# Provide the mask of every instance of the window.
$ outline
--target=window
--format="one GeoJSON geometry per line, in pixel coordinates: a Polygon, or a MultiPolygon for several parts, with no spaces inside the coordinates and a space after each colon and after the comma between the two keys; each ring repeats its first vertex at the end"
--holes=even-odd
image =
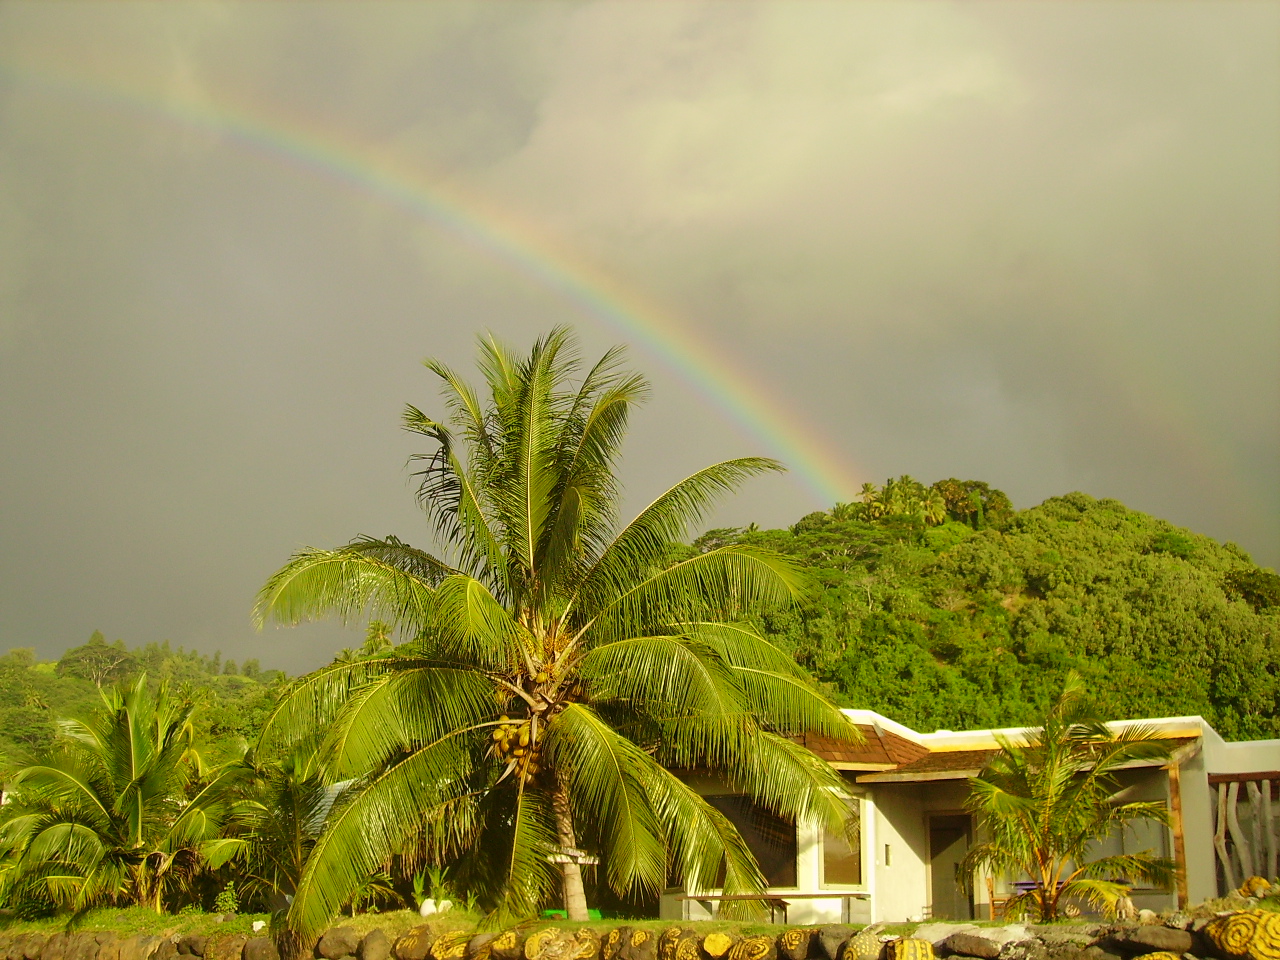
{"type": "Polygon", "coordinates": [[[855,800],[851,804],[846,833],[834,833],[828,830],[822,834],[822,887],[862,886],[864,882],[861,835],[862,831],[861,801],[855,800]]]}
{"type": "Polygon", "coordinates": [[[757,860],[769,887],[795,887],[797,882],[796,864],[797,842],[795,825],[754,804],[748,797],[734,795],[706,796],[707,802],[721,812],[733,823],[757,860]]]}

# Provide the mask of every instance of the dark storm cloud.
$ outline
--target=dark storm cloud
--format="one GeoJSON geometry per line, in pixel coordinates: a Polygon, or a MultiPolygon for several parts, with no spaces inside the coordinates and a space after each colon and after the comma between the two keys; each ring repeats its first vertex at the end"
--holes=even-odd
{"type": "MultiPolygon", "coordinates": [[[[359,532],[423,538],[402,463],[415,447],[396,427],[403,402],[432,405],[422,355],[468,365],[474,332],[489,327],[522,344],[554,322],[577,322],[589,352],[618,336],[474,248],[400,211],[245,145],[92,97],[93,80],[149,91],[157,103],[227,105],[328,130],[468,187],[544,226],[631,286],[672,306],[745,373],[787,400],[866,476],[977,476],[1008,490],[1020,506],[1074,488],[1120,500],[1247,548],[1265,563],[1280,561],[1280,237],[1280,8],[1273,4],[749,4],[9,5],[0,8],[0,518],[0,645],[36,645],[46,657],[100,629],[133,642],[164,639],[300,670],[351,639],[330,627],[253,635],[247,614],[256,586],[299,544],[339,544],[359,532]]],[[[765,450],[649,355],[634,354],[657,388],[628,445],[627,482],[635,503],[711,458],[765,450]]],[[[795,480],[767,480],[734,501],[720,519],[783,524],[818,505],[795,480]]]]}

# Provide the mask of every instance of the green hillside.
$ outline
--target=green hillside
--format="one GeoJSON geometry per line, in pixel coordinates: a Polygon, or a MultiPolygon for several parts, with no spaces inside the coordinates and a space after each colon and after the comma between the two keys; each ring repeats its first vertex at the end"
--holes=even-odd
{"type": "Polygon", "coordinates": [[[892,482],[871,510],[858,503],[807,516],[789,530],[718,530],[705,535],[695,549],[733,538],[766,545],[805,561],[822,581],[821,593],[806,610],[770,621],[765,627],[823,681],[843,704],[876,710],[921,731],[1029,724],[1042,714],[1070,668],[1088,678],[1103,716],[1118,718],[1202,714],[1228,739],[1280,737],[1280,576],[1255,566],[1245,552],[1110,501],[1073,493],[1014,514],[1000,492],[970,482],[972,507],[949,495],[947,516],[928,521],[929,491],[949,492],[944,480],[907,505],[893,506],[892,482]],[[986,513],[995,525],[982,527],[982,501],[998,507],[986,513]]]}
{"type": "Polygon", "coordinates": [[[220,653],[210,657],[165,643],[130,649],[120,639],[110,644],[96,631],[86,644],[67,650],[58,661],[39,662],[30,649],[15,649],[0,657],[0,770],[20,766],[54,741],[57,721],[62,718],[85,718],[100,705],[99,685],[112,685],[144,671],[156,683],[163,682],[202,704],[197,720],[211,760],[229,758],[256,736],[285,677],[280,671],[261,669],[255,659],[238,665],[233,661],[223,662],[220,653]]]}

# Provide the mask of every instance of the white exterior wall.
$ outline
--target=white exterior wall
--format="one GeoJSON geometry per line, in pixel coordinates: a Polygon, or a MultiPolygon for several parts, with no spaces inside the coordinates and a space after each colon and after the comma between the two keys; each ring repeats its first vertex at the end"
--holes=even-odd
{"type": "Polygon", "coordinates": [[[1223,742],[1215,736],[1216,744],[1207,744],[1210,764],[1209,772],[1215,774],[1230,774],[1280,771],[1280,740],[1266,740],[1232,743],[1223,742]]]}

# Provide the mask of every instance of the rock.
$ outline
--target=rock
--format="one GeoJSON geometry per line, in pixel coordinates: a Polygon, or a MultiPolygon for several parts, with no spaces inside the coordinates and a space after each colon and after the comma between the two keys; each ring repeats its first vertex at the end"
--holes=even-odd
{"type": "Polygon", "coordinates": [[[184,955],[191,955],[204,958],[207,939],[204,935],[191,934],[181,938],[178,943],[178,953],[184,955]]]}
{"type": "Polygon", "coordinates": [[[889,942],[892,957],[896,960],[934,960],[933,944],[930,940],[914,936],[898,938],[889,942]]]}
{"type": "Polygon", "coordinates": [[[1034,936],[1050,947],[1074,947],[1080,950],[1093,943],[1096,938],[1093,929],[1075,927],[1045,928],[1032,927],[1032,931],[1034,936]]]}
{"type": "Polygon", "coordinates": [[[280,960],[279,954],[273,940],[268,937],[254,937],[245,942],[242,953],[243,960],[280,960]]]}
{"type": "Polygon", "coordinates": [[[844,925],[825,925],[817,928],[816,935],[817,944],[821,956],[827,960],[841,960],[841,954],[843,946],[854,936],[855,931],[852,927],[844,925]]]}
{"type": "Polygon", "coordinates": [[[1033,939],[1025,924],[1018,924],[1009,924],[999,927],[981,929],[980,935],[1002,945],[1010,943],[1016,943],[1033,939]]]}
{"type": "Polygon", "coordinates": [[[523,939],[514,929],[501,932],[489,943],[490,951],[495,960],[520,960],[523,956],[523,939]]]}
{"type": "Polygon", "coordinates": [[[657,948],[658,938],[654,931],[644,928],[631,928],[628,938],[622,939],[618,955],[619,960],[657,960],[657,948]]]}
{"type": "Polygon", "coordinates": [[[340,926],[326,931],[320,938],[316,946],[316,955],[327,960],[337,960],[341,958],[355,955],[361,941],[361,936],[354,928],[347,926],[340,926]]]}
{"type": "Polygon", "coordinates": [[[631,932],[631,926],[616,927],[606,933],[601,940],[601,960],[619,960],[620,952],[625,941],[629,939],[631,932]]]}
{"type": "MultiPolygon", "coordinates": [[[[149,960],[160,943],[159,938],[152,936],[138,935],[119,941],[117,948],[118,960],[149,960]]],[[[33,957],[27,960],[38,960],[33,957]]]]}
{"type": "MultiPolygon", "coordinates": [[[[719,960],[728,954],[734,943],[733,938],[725,933],[716,932],[704,936],[701,946],[704,953],[713,960],[719,960]]],[[[607,956],[604,960],[611,960],[607,956]]]]}
{"type": "Polygon", "coordinates": [[[1034,938],[1024,940],[1007,942],[1002,946],[999,956],[1000,960],[1046,960],[1049,953],[1044,944],[1034,938]]]}
{"type": "MultiPolygon", "coordinates": [[[[575,947],[572,960],[599,960],[601,951],[601,939],[595,932],[585,927],[575,931],[575,947]]],[[[696,957],[696,943],[694,956],[696,957]]]]}
{"type": "Polygon", "coordinates": [[[726,956],[726,960],[777,960],[778,956],[775,937],[763,935],[745,936],[732,946],[726,956]]]}
{"type": "Polygon", "coordinates": [[[467,946],[471,937],[470,933],[456,930],[441,934],[433,940],[429,953],[431,960],[465,960],[467,946]]]}
{"type": "Polygon", "coordinates": [[[969,923],[958,923],[933,922],[920,925],[911,935],[912,938],[927,940],[936,947],[953,934],[958,933],[976,933],[979,929],[976,925],[969,923]]]}
{"type": "Polygon", "coordinates": [[[534,932],[524,941],[524,960],[570,960],[576,951],[578,944],[573,932],[562,928],[548,927],[534,932]]]}
{"type": "Polygon", "coordinates": [[[1159,916],[1156,912],[1149,909],[1142,909],[1138,911],[1137,917],[1139,924],[1157,924],[1161,922],[1159,916]]]}
{"type": "Polygon", "coordinates": [[[76,933],[69,936],[65,946],[64,954],[65,960],[96,960],[98,952],[98,946],[95,935],[91,933],[76,933]]]}
{"type": "Polygon", "coordinates": [[[176,944],[168,937],[159,938],[151,955],[152,960],[174,960],[178,956],[176,944]]]}
{"type": "Polygon", "coordinates": [[[1117,938],[1117,943],[1123,948],[1142,955],[1158,952],[1169,952],[1180,955],[1191,950],[1194,943],[1194,937],[1188,931],[1157,925],[1139,927],[1131,930],[1123,939],[1117,938]]]}
{"type": "Polygon", "coordinates": [[[490,945],[497,935],[493,933],[486,932],[477,934],[468,942],[467,953],[468,960],[491,960],[492,955],[490,945]]]}
{"type": "MultiPolygon", "coordinates": [[[[399,960],[426,960],[435,937],[434,931],[427,925],[421,925],[410,930],[395,941],[394,948],[395,957],[399,960]]],[[[508,931],[511,935],[511,940],[515,940],[514,932],[508,931]]],[[[506,960],[516,960],[512,957],[506,960]]]]}
{"type": "Polygon", "coordinates": [[[41,960],[65,960],[65,954],[69,935],[65,933],[55,933],[46,940],[41,955],[41,960]]]}
{"type": "Polygon", "coordinates": [[[1000,954],[1002,944],[973,933],[961,931],[950,935],[939,945],[943,951],[950,954],[981,958],[985,960],[996,960],[1000,954]]]}
{"type": "Polygon", "coordinates": [[[884,944],[879,935],[879,931],[885,926],[885,922],[878,922],[866,926],[851,937],[841,949],[841,960],[880,960],[884,953],[884,944]]]}
{"type": "Polygon", "coordinates": [[[1251,960],[1272,960],[1280,955],[1280,914],[1254,909],[1217,916],[1202,928],[1201,934],[1219,955],[1230,957],[1247,957],[1251,960]]]}
{"type": "Polygon", "coordinates": [[[699,946],[697,933],[694,929],[675,926],[667,928],[659,938],[658,951],[659,960],[699,960],[699,946]]]}
{"type": "Polygon", "coordinates": [[[44,937],[34,934],[29,934],[19,939],[19,943],[15,945],[15,955],[17,951],[16,947],[21,946],[21,956],[15,956],[13,960],[40,960],[42,949],[46,941],[44,937]]]}
{"type": "Polygon", "coordinates": [[[1103,946],[1096,944],[1086,947],[1081,954],[1083,960],[1123,960],[1120,954],[1106,950],[1103,946]]]}
{"type": "Polygon", "coordinates": [[[786,930],[778,937],[777,948],[780,955],[786,960],[808,960],[813,938],[813,931],[806,928],[794,927],[786,930]]]}
{"type": "Polygon", "coordinates": [[[242,934],[238,934],[217,938],[211,938],[206,942],[204,960],[242,960],[243,949],[249,938],[242,934]]]}
{"type": "Polygon", "coordinates": [[[380,928],[376,928],[365,935],[357,948],[356,955],[359,960],[389,960],[392,949],[392,944],[385,931],[380,928]]]}

